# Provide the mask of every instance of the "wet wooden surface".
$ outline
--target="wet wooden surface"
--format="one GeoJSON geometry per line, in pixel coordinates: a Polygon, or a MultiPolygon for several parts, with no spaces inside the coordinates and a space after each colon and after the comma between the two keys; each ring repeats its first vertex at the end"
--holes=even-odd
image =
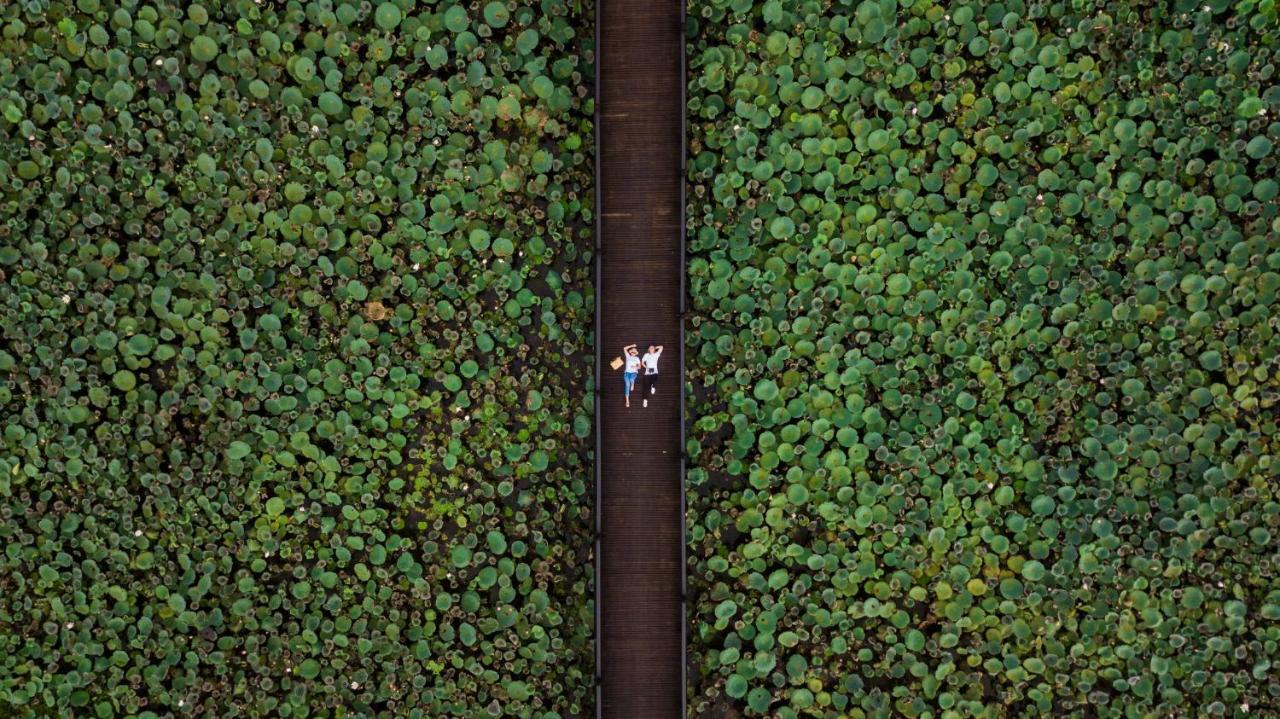
{"type": "Polygon", "coordinates": [[[605,719],[678,719],[683,705],[682,511],[680,322],[682,283],[683,36],[681,0],[600,0],[596,14],[599,26],[598,151],[600,331],[598,349],[602,376],[597,430],[600,434],[599,480],[601,536],[600,547],[599,635],[600,715],[605,719]],[[622,374],[606,364],[630,344],[664,344],[659,389],[644,408],[638,381],[630,409],[624,407],[622,374]]]}

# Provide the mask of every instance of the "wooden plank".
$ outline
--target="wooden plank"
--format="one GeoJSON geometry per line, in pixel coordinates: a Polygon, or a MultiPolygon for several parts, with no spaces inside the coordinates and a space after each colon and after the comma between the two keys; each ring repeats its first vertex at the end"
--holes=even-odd
{"type": "Polygon", "coordinates": [[[602,369],[596,428],[600,438],[598,487],[600,524],[598,669],[601,683],[599,715],[605,719],[678,719],[684,707],[682,580],[683,550],[681,436],[682,385],[680,314],[683,264],[682,246],[683,74],[682,0],[602,0],[597,4],[598,54],[597,180],[599,233],[597,362],[602,369]],[[664,345],[658,391],[644,408],[638,382],[630,410],[624,407],[622,375],[605,364],[630,343],[664,345]]]}

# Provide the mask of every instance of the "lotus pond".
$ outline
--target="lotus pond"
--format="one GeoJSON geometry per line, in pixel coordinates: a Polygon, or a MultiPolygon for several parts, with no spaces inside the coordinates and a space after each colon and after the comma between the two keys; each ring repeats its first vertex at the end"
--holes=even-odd
{"type": "Polygon", "coordinates": [[[1280,716],[1280,581],[1278,571],[1280,440],[1280,231],[1276,145],[1280,143],[1280,26],[1272,0],[994,2],[693,0],[689,8],[689,388],[691,652],[691,717],[1280,716]]]}
{"type": "Polygon", "coordinates": [[[592,708],[589,363],[593,306],[590,276],[592,9],[562,0],[461,2],[53,0],[0,4],[0,414],[0,715],[100,717],[576,717],[592,708]]]}

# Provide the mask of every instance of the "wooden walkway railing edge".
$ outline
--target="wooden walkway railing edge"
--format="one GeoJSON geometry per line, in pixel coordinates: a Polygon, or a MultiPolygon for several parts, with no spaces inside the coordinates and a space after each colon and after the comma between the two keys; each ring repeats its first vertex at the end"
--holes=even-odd
{"type": "Polygon", "coordinates": [[[686,433],[687,425],[685,374],[686,318],[688,306],[686,241],[688,232],[687,217],[687,190],[688,128],[687,96],[688,80],[687,55],[687,22],[688,0],[680,0],[680,83],[681,148],[680,169],[680,234],[679,335],[680,397],[679,412],[680,430],[679,434],[680,468],[680,531],[681,535],[680,574],[681,609],[681,719],[687,719],[689,676],[689,622],[688,590],[687,471],[686,433]]]}

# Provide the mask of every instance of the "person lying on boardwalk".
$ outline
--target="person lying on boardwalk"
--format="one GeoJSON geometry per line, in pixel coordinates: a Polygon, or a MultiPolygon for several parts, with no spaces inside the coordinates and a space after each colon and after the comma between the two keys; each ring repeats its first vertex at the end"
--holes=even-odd
{"type": "Polygon", "coordinates": [[[639,356],[636,343],[624,347],[625,366],[624,369],[624,396],[626,407],[630,408],[630,396],[635,384],[641,364],[641,360],[639,356]]]}
{"type": "Polygon", "coordinates": [[[643,406],[647,407],[649,395],[656,394],[656,388],[659,374],[658,369],[658,362],[663,349],[662,345],[650,345],[647,352],[641,359],[643,370],[643,379],[641,387],[641,392],[643,399],[643,406]]]}

